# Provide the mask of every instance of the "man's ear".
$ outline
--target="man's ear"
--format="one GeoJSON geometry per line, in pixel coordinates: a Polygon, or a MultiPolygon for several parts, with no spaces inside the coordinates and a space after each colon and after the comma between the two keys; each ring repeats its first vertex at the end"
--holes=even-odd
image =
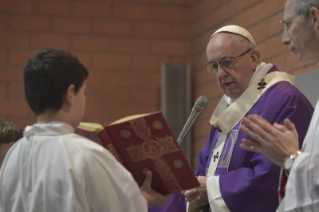
{"type": "Polygon", "coordinates": [[[64,103],[65,103],[69,105],[73,105],[73,103],[75,92],[75,88],[74,84],[73,84],[69,85],[69,86],[65,94],[63,100],[64,98],[64,103]]]}
{"type": "Polygon", "coordinates": [[[252,69],[255,70],[259,64],[260,62],[260,53],[258,49],[253,49],[251,52],[251,53],[252,69]]]}
{"type": "Polygon", "coordinates": [[[311,21],[313,25],[315,30],[318,30],[319,28],[319,12],[318,8],[314,7],[311,7],[310,10],[310,15],[311,21]]]}

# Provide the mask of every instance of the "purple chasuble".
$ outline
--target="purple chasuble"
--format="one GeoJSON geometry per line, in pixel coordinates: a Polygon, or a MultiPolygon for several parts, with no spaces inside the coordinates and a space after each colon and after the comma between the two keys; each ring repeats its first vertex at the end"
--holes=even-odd
{"type": "MultiPolygon", "coordinates": [[[[251,212],[249,211],[268,212],[275,211],[279,204],[278,197],[278,192],[280,168],[269,160],[262,154],[243,150],[239,146],[243,138],[253,139],[246,134],[238,130],[241,124],[241,120],[228,135],[223,151],[218,157],[219,161],[215,174],[219,175],[221,195],[230,211],[240,211],[251,212]]],[[[287,82],[278,82],[268,89],[259,99],[251,109],[245,116],[252,114],[258,114],[270,122],[271,124],[276,123],[282,124],[286,118],[290,119],[294,124],[299,134],[299,144],[301,149],[303,138],[304,140],[311,118],[313,112],[313,108],[305,96],[294,86],[287,82]]],[[[209,138],[200,153],[198,160],[198,167],[195,173],[197,176],[201,175],[205,175],[209,167],[211,159],[213,160],[217,158],[212,155],[213,151],[219,136],[218,130],[213,126],[212,127],[209,138]]],[[[275,66],[268,72],[278,71],[275,66]]]]}

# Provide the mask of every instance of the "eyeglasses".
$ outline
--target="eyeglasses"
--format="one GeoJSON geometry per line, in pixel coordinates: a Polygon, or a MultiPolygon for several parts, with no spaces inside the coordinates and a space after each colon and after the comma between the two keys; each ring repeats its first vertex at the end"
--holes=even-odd
{"type": "Polygon", "coordinates": [[[253,49],[250,49],[246,51],[238,56],[239,57],[233,58],[225,58],[221,60],[222,61],[215,63],[211,62],[204,68],[209,72],[207,73],[216,74],[218,73],[219,66],[220,67],[224,69],[232,69],[235,65],[236,63],[239,59],[241,57],[253,49]]]}
{"type": "Polygon", "coordinates": [[[290,26],[291,26],[293,20],[298,16],[299,16],[298,14],[296,15],[291,17],[286,20],[281,20],[279,21],[282,26],[286,32],[288,32],[289,35],[289,31],[288,31],[290,26]]]}

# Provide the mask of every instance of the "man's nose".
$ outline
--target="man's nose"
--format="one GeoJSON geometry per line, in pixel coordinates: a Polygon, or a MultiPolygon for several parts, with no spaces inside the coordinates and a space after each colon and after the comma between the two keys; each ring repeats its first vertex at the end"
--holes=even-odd
{"type": "Polygon", "coordinates": [[[283,32],[281,43],[282,41],[282,44],[287,45],[289,45],[291,41],[291,37],[289,33],[285,30],[283,32]]]}
{"type": "Polygon", "coordinates": [[[217,76],[218,78],[222,78],[227,75],[229,74],[227,70],[226,71],[225,67],[221,67],[221,65],[219,65],[218,68],[217,76]]]}

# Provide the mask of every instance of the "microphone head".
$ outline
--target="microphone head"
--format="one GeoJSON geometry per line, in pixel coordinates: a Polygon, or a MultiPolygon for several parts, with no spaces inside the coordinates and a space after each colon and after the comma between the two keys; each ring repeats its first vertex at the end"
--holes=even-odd
{"type": "Polygon", "coordinates": [[[198,112],[204,112],[202,111],[206,110],[207,107],[209,102],[208,98],[204,96],[200,96],[195,102],[194,109],[195,107],[198,112]]]}

